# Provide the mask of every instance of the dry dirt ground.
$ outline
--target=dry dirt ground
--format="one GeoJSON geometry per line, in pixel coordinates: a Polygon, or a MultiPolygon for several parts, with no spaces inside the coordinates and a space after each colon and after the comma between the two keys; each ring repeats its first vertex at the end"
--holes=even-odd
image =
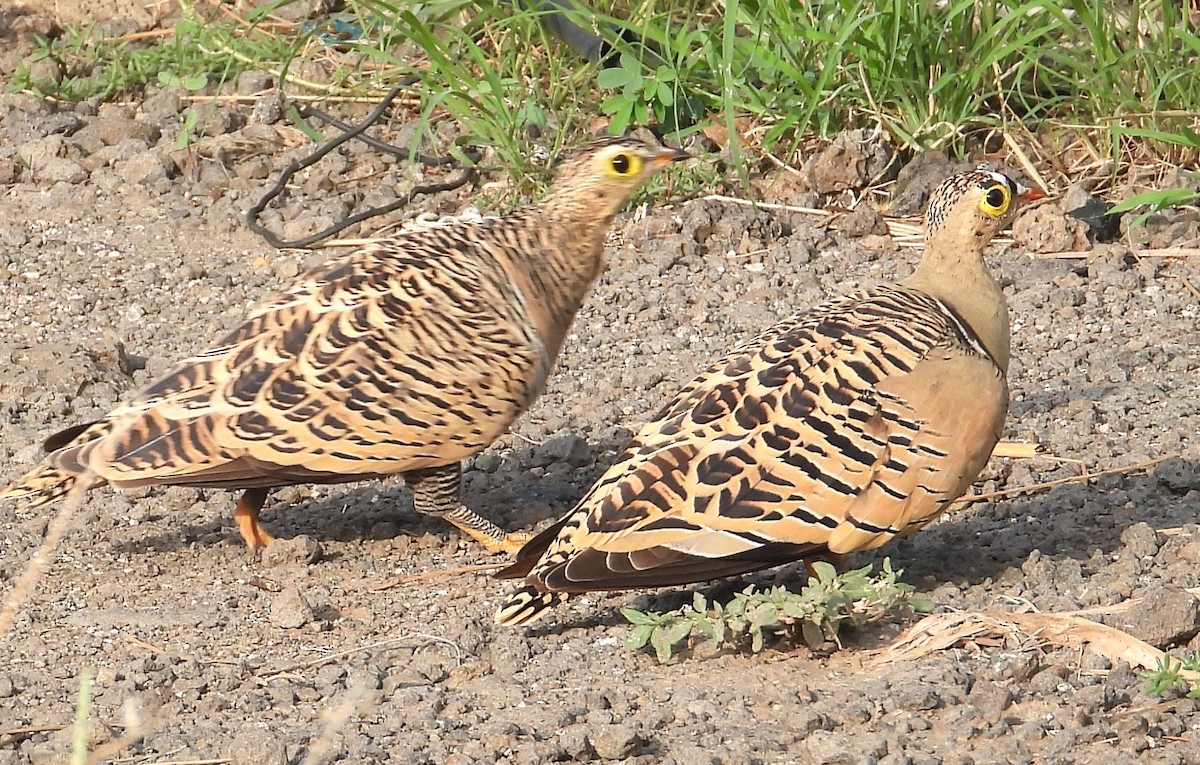
{"type": "MultiPolygon", "coordinates": [[[[847,637],[844,648],[819,655],[787,642],[754,654],[702,650],[665,665],[621,645],[631,629],[615,610],[625,604],[658,611],[684,603],[692,589],[580,598],[532,630],[496,628],[490,617],[509,585],[475,572],[380,588],[403,577],[492,560],[444,524],[412,513],[406,490],[395,481],[276,491],[263,520],[282,540],[259,560],[248,556],[231,522],[232,495],[179,489],[93,494],[0,652],[0,765],[66,763],[82,677],[94,672],[91,746],[143,734],[111,757],[120,762],[538,763],[598,760],[633,763],[1200,763],[1200,703],[1177,692],[1151,698],[1129,664],[1035,638],[980,639],[915,661],[877,663],[871,654],[916,620],[906,616],[847,637]]],[[[1184,588],[1200,585],[1200,454],[1194,436],[1200,426],[1199,258],[1151,256],[1122,244],[1100,244],[1054,200],[1026,213],[1014,227],[1016,239],[1032,249],[1089,249],[1080,257],[1040,257],[1000,244],[990,256],[1006,287],[1014,322],[1013,402],[1005,438],[1043,444],[1048,457],[993,460],[976,491],[998,491],[1164,457],[1151,468],[971,504],[910,539],[853,561],[861,565],[887,555],[941,611],[1078,612],[1164,647],[1200,647],[1200,607],[1184,588]]],[[[243,227],[243,212],[286,164],[304,151],[267,103],[206,111],[200,140],[177,152],[181,103],[161,92],[135,104],[55,108],[20,95],[0,98],[0,481],[17,476],[38,458],[40,439],[60,428],[100,415],[177,359],[235,324],[246,309],[320,253],[275,250],[243,227]]],[[[920,252],[900,247],[869,209],[837,219],[697,199],[620,217],[611,241],[608,270],[582,309],[546,394],[506,437],[474,460],[464,479],[468,503],[510,528],[533,527],[566,511],[659,403],[720,352],[781,316],[852,289],[902,277],[920,252]]],[[[353,146],[300,179],[303,192],[267,221],[294,234],[402,193],[421,173],[353,146]]],[[[53,511],[0,505],[0,592],[5,592],[39,544],[53,511]]],[[[919,190],[953,168],[946,160],[927,156],[895,186],[895,196],[919,200],[919,190]]],[[[808,184],[854,184],[856,164],[837,152],[811,164],[808,184]]],[[[1185,217],[1156,225],[1151,244],[1194,246],[1200,224],[1185,217]]],[[[470,191],[427,199],[411,211],[461,212],[470,191]]],[[[793,567],[748,578],[759,585],[803,583],[803,569],[793,567]]],[[[745,585],[740,580],[694,588],[720,598],[745,585]]],[[[817,201],[791,184],[779,193],[792,201],[817,201]]]]}

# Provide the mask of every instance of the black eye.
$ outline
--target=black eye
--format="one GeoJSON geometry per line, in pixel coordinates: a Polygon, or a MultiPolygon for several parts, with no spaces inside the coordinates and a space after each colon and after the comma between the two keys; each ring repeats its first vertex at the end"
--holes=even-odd
{"type": "Polygon", "coordinates": [[[631,166],[631,162],[629,156],[625,154],[617,154],[611,161],[611,166],[616,173],[623,175],[629,172],[631,166]]]}
{"type": "Polygon", "coordinates": [[[988,191],[986,198],[986,202],[990,207],[998,209],[1003,207],[1006,202],[1006,195],[1003,190],[998,187],[994,187],[988,191]]]}

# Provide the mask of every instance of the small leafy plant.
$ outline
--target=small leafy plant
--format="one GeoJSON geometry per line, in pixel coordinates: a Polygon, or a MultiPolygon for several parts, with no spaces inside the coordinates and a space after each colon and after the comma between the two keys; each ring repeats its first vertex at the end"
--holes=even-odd
{"type": "Polygon", "coordinates": [[[660,123],[666,120],[667,111],[674,105],[676,72],[664,63],[653,74],[643,75],[641,62],[626,52],[620,56],[620,66],[602,70],[597,79],[597,83],[601,88],[616,89],[620,91],[604,101],[600,108],[612,117],[610,131],[615,134],[624,133],[631,124],[650,124],[651,111],[660,123]]]}
{"type": "Polygon", "coordinates": [[[921,613],[931,610],[932,602],[916,596],[912,586],[899,581],[902,571],[892,569],[889,559],[884,559],[879,575],[873,575],[871,565],[838,574],[834,566],[826,562],[812,563],[813,575],[798,594],[779,586],[761,592],[752,585],[738,594],[727,604],[709,603],[703,595],[696,593],[692,604],[667,613],[644,613],[631,608],[622,609],[621,614],[635,626],[626,644],[632,651],[651,646],[660,662],[667,662],[680,645],[695,637],[705,637],[719,644],[743,647],[748,643],[752,652],[760,652],[769,638],[802,637],[811,648],[819,647],[829,640],[837,641],[841,624],[847,623],[857,628],[906,606],[921,613]]]}
{"type": "Polygon", "coordinates": [[[1200,652],[1191,652],[1181,660],[1166,654],[1160,661],[1157,669],[1153,672],[1138,673],[1148,682],[1144,692],[1148,695],[1161,695],[1181,684],[1188,689],[1187,698],[1200,698],[1200,652]]]}

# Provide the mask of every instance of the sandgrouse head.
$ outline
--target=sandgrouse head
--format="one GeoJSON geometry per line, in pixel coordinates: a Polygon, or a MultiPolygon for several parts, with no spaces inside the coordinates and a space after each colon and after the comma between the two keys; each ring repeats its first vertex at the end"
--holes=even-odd
{"type": "Polygon", "coordinates": [[[568,151],[561,156],[555,168],[555,177],[547,198],[547,203],[581,217],[607,219],[614,215],[641,183],[670,164],[691,157],[685,152],[631,137],[600,139],[568,151]]]}
{"type": "Polygon", "coordinates": [[[1042,198],[1046,195],[1039,189],[1022,185],[1002,173],[980,169],[954,175],[943,182],[932,194],[926,216],[926,226],[930,239],[946,227],[961,227],[969,230],[979,240],[986,242],[1007,225],[1021,204],[1042,198]]]}

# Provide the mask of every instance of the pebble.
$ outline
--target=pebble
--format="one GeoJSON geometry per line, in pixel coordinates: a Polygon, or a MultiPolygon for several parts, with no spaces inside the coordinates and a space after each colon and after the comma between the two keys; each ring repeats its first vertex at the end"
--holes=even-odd
{"type": "Polygon", "coordinates": [[[64,149],[65,139],[59,135],[50,135],[18,145],[16,151],[17,157],[36,173],[40,172],[50,160],[60,156],[64,149]]]}
{"type": "Polygon", "coordinates": [[[273,625],[285,629],[297,629],[311,622],[315,616],[308,602],[296,587],[287,587],[277,594],[272,601],[270,615],[270,620],[273,625]]]}
{"type": "Polygon", "coordinates": [[[1066,214],[1061,207],[1055,204],[1043,203],[1032,207],[1019,213],[1011,228],[1013,237],[1017,244],[1027,252],[1042,253],[1090,250],[1091,246],[1087,234],[1088,226],[1081,221],[1066,214]]]}
{"type": "Polygon", "coordinates": [[[69,159],[58,157],[52,157],[43,164],[37,172],[38,179],[49,182],[63,182],[71,184],[78,184],[88,179],[90,173],[78,163],[69,159]]]}
{"type": "Polygon", "coordinates": [[[284,744],[277,734],[256,723],[240,729],[229,743],[226,755],[231,761],[231,765],[289,765],[289,758],[284,744]]]}
{"type": "Polygon", "coordinates": [[[597,755],[603,760],[619,760],[624,759],[632,755],[638,744],[639,739],[636,730],[629,726],[621,724],[611,724],[596,727],[589,734],[588,738],[597,755]]]}
{"type": "Polygon", "coordinates": [[[253,95],[261,93],[274,87],[275,79],[274,75],[264,71],[256,70],[248,70],[239,75],[237,81],[237,94],[242,95],[253,95]]]}
{"type": "Polygon", "coordinates": [[[1144,591],[1131,603],[1129,608],[1106,618],[1105,622],[1125,632],[1158,648],[1165,648],[1186,643],[1200,631],[1200,602],[1192,594],[1181,588],[1155,584],[1144,591]]]}
{"type": "Polygon", "coordinates": [[[261,551],[261,562],[263,566],[269,568],[292,565],[310,565],[319,561],[323,553],[322,547],[318,541],[306,535],[298,535],[289,539],[276,539],[261,551]]]}
{"type": "Polygon", "coordinates": [[[155,149],[138,154],[118,163],[115,168],[120,177],[127,182],[149,185],[167,180],[173,173],[173,163],[155,149]]]}

